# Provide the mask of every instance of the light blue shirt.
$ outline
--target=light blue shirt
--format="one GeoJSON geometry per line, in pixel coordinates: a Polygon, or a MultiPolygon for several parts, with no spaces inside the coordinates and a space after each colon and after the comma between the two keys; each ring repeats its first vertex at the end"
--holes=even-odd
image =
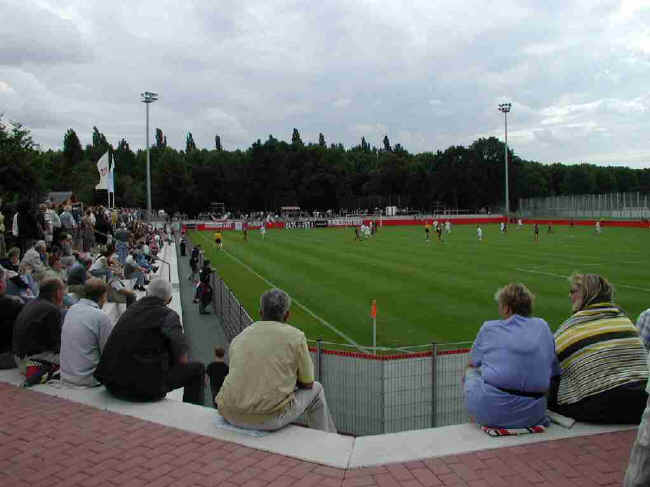
{"type": "Polygon", "coordinates": [[[488,321],[483,324],[474,342],[471,353],[471,363],[476,369],[467,375],[464,388],[466,408],[479,424],[490,426],[519,428],[545,423],[546,398],[529,397],[508,393],[500,389],[506,389],[525,392],[542,393],[549,389],[551,376],[559,374],[559,367],[556,360],[554,338],[547,323],[539,318],[527,318],[516,314],[505,320],[488,321]]]}
{"type": "Polygon", "coordinates": [[[65,382],[77,385],[88,386],[95,386],[99,384],[93,376],[104,347],[112,330],[113,325],[108,315],[104,313],[94,301],[82,298],[67,311],[62,328],[60,359],[61,379],[65,382]]]}

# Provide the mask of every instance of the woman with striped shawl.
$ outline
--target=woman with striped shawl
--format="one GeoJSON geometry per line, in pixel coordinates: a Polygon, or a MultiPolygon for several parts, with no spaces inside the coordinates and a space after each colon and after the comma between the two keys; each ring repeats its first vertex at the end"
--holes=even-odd
{"type": "Polygon", "coordinates": [[[555,334],[556,353],[561,369],[559,380],[555,380],[549,399],[549,409],[582,422],[639,424],[647,399],[645,389],[649,374],[646,362],[646,351],[635,326],[619,307],[613,303],[613,288],[604,277],[593,274],[573,274],[570,279],[570,296],[574,314],[562,324],[555,334]]]}

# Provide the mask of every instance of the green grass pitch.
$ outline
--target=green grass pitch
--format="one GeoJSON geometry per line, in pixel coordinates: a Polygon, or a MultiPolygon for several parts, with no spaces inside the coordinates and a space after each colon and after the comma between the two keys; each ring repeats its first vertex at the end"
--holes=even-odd
{"type": "Polygon", "coordinates": [[[201,244],[211,262],[254,319],[258,319],[259,295],[272,284],[287,291],[294,299],[289,322],[305,332],[308,338],[343,343],[350,341],[367,346],[373,342],[369,314],[371,299],[377,299],[377,345],[390,347],[473,340],[483,321],[498,318],[494,295],[497,288],[513,281],[525,283],[536,296],[534,315],[544,318],[554,331],[570,313],[567,276],[573,272],[598,273],[608,278],[616,287],[616,301],[634,322],[639,313],[650,306],[650,276],[648,262],[650,230],[605,227],[599,236],[592,227],[553,227],[553,234],[540,225],[540,242],[534,242],[531,226],[510,227],[507,234],[500,234],[497,224],[483,225],[483,241],[479,243],[474,225],[456,225],[441,244],[433,231],[431,242],[425,242],[423,226],[385,227],[369,240],[354,241],[352,228],[334,228],[303,230],[268,230],[264,241],[258,231],[250,231],[248,242],[244,242],[240,232],[224,232],[224,248],[221,252],[214,244],[214,232],[189,231],[192,242],[201,244]]]}

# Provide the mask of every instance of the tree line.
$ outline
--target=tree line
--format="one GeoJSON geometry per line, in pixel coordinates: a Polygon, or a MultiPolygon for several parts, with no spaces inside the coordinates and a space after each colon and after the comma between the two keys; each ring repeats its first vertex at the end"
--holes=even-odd
{"type": "MultiPolygon", "coordinates": [[[[363,137],[358,145],[347,148],[340,143],[328,145],[322,132],[316,143],[304,143],[297,128],[293,130],[290,143],[280,140],[271,135],[263,142],[259,139],[245,150],[224,151],[219,134],[215,136],[213,149],[198,148],[191,133],[187,133],[185,151],[169,147],[162,129],[155,129],[155,142],[151,149],[152,204],[154,208],[194,215],[207,210],[211,202],[223,202],[226,208],[243,212],[263,210],[276,211],[282,206],[299,206],[306,210],[370,209],[392,205],[427,212],[445,208],[451,209],[500,211],[504,205],[504,144],[496,138],[480,138],[467,147],[452,146],[443,151],[412,154],[399,144],[392,145],[387,135],[381,147],[371,146],[363,137]]],[[[106,192],[94,190],[99,179],[95,162],[108,150],[115,165],[116,205],[128,207],[146,207],[146,150],[132,150],[124,138],[114,148],[97,128],[93,128],[92,143],[83,147],[73,128],[65,131],[62,150],[37,151],[29,131],[18,124],[0,123],[0,192],[6,203],[16,204],[20,198],[38,201],[48,191],[73,191],[83,202],[101,204],[106,202],[106,192]]],[[[650,169],[557,163],[547,164],[524,160],[509,150],[510,207],[516,211],[519,198],[560,195],[620,192],[650,192],[650,169]]]]}

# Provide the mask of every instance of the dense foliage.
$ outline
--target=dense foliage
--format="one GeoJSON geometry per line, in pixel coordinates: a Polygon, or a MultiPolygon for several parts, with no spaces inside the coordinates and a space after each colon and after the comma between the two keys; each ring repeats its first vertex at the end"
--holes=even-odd
{"type": "MultiPolygon", "coordinates": [[[[393,205],[427,211],[439,208],[453,208],[473,210],[502,208],[504,191],[504,145],[495,137],[479,139],[468,147],[454,146],[442,151],[411,154],[399,144],[394,145],[385,137],[381,148],[372,147],[362,138],[359,145],[347,149],[341,144],[326,145],[324,134],[319,134],[318,143],[304,143],[297,129],[292,130],[291,142],[281,141],[270,135],[264,143],[259,139],[246,150],[223,151],[219,135],[215,137],[215,149],[198,149],[191,133],[187,134],[185,152],[168,146],[162,130],[156,128],[154,144],[151,149],[152,201],[154,207],[194,214],[206,210],[211,202],[223,202],[228,209],[251,210],[276,210],[281,206],[295,205],[307,209],[333,209],[372,208],[393,205]]],[[[35,151],[29,132],[20,126],[0,124],[0,193],[9,201],[16,200],[21,192],[28,196],[51,190],[73,190],[82,201],[102,203],[107,200],[105,191],[94,191],[99,178],[95,165],[102,153],[109,150],[116,167],[116,204],[122,206],[144,206],[146,199],[146,152],[141,150],[133,152],[124,138],[113,148],[102,133],[94,126],[91,144],[83,148],[74,130],[70,129],[65,133],[62,150],[41,152],[35,151]]],[[[510,151],[510,207],[516,210],[518,198],[553,195],[640,191],[650,193],[650,169],[635,170],[624,167],[605,167],[586,164],[570,165],[541,163],[523,160],[510,151]]]]}

